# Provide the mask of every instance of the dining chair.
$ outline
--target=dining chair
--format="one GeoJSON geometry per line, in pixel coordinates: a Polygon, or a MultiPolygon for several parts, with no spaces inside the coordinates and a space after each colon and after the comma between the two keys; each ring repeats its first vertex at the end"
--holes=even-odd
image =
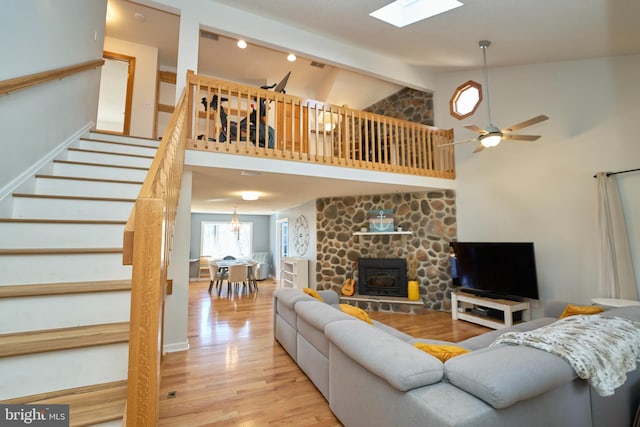
{"type": "Polygon", "coordinates": [[[199,261],[199,278],[201,278],[206,277],[208,266],[208,264],[211,258],[208,256],[200,256],[199,261]]]}
{"type": "Polygon", "coordinates": [[[248,268],[247,264],[235,264],[229,266],[227,282],[228,282],[228,295],[232,287],[239,292],[241,284],[245,288],[248,280],[248,268]]]}
{"type": "Polygon", "coordinates": [[[248,262],[247,273],[249,286],[250,290],[252,289],[256,291],[257,292],[258,291],[258,287],[256,275],[257,270],[258,266],[258,262],[255,260],[249,260],[248,262]]]}
{"type": "Polygon", "coordinates": [[[222,282],[229,278],[226,271],[219,268],[217,264],[213,261],[210,261],[208,266],[209,268],[210,280],[210,284],[208,290],[208,292],[210,295],[214,284],[215,283],[219,295],[221,290],[222,282]]]}

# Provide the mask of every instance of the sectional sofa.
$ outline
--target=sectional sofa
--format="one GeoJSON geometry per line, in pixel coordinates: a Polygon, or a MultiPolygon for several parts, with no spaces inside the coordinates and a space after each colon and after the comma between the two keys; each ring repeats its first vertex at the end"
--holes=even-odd
{"type": "MultiPolygon", "coordinates": [[[[443,342],[415,338],[375,321],[369,324],[341,311],[338,306],[339,298],[334,291],[320,291],[323,302],[296,289],[280,288],[274,292],[274,336],[327,400],[332,411],[345,426],[431,426],[492,426],[581,426],[631,426],[640,400],[640,373],[637,366],[627,374],[624,384],[616,388],[613,396],[603,397],[596,392],[588,381],[578,378],[568,361],[549,352],[523,345],[491,344],[505,332],[530,331],[554,323],[566,303],[549,304],[544,317],[518,324],[510,328],[493,331],[455,344],[470,352],[443,362],[414,346],[414,342],[437,343],[443,342]]],[[[618,317],[640,323],[640,307],[625,307],[608,310],[598,316],[618,317]]]]}

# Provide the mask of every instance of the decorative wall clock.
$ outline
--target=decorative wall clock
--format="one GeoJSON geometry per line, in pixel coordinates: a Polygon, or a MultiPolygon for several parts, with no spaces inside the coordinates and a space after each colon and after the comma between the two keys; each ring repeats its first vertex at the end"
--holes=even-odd
{"type": "Polygon", "coordinates": [[[308,249],[309,239],[309,228],[307,220],[304,215],[300,215],[295,219],[294,234],[294,243],[296,250],[299,255],[304,255],[308,249]]]}

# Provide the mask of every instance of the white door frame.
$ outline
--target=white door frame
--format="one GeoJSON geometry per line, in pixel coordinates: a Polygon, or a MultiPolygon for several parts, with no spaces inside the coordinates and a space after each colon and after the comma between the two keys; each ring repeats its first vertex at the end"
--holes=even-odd
{"type": "MultiPolygon", "coordinates": [[[[280,271],[281,261],[284,256],[288,256],[288,254],[283,254],[284,250],[283,232],[284,228],[283,225],[286,224],[287,234],[288,239],[288,217],[284,217],[276,220],[276,250],[274,256],[274,267],[276,280],[280,280],[280,271]]],[[[289,248],[288,242],[285,243],[288,250],[288,246],[289,248]]]]}

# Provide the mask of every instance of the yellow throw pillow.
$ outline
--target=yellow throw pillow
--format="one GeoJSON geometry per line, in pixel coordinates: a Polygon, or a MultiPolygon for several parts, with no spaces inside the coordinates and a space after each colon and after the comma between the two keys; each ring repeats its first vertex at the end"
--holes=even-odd
{"type": "Polygon", "coordinates": [[[351,315],[372,325],[373,325],[373,322],[365,311],[357,307],[353,306],[349,304],[340,304],[341,310],[345,313],[351,315]]]}
{"type": "Polygon", "coordinates": [[[576,305],[568,304],[563,312],[558,319],[563,319],[563,318],[575,315],[581,314],[586,315],[595,314],[605,311],[601,307],[593,305],[581,306],[576,305]]]}
{"type": "Polygon", "coordinates": [[[323,299],[316,290],[309,288],[303,288],[303,292],[308,295],[322,302],[324,301],[323,299]]]}
{"type": "Polygon", "coordinates": [[[417,348],[430,354],[435,357],[444,362],[452,358],[470,352],[466,349],[458,346],[453,345],[439,344],[430,344],[419,342],[415,342],[414,345],[417,348]]]}

